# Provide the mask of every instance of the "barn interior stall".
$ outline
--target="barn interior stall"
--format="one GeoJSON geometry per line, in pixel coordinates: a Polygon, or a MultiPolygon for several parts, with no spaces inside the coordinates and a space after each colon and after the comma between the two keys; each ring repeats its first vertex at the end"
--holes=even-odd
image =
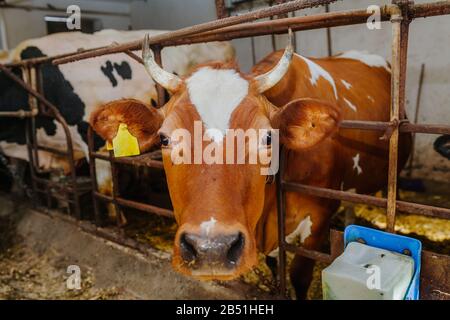
{"type": "MultiPolygon", "coordinates": [[[[290,285],[286,269],[293,253],[318,261],[314,275],[315,280],[309,294],[309,298],[321,298],[320,271],[344,252],[344,228],[353,222],[395,233],[410,235],[421,239],[425,248],[421,251],[420,299],[450,299],[450,282],[448,274],[450,267],[450,239],[449,235],[450,199],[448,184],[437,182],[427,185],[428,194],[423,193],[423,182],[411,177],[413,158],[406,171],[398,175],[399,133],[442,135],[447,138],[450,133],[450,125],[418,123],[418,112],[424,76],[423,65],[417,92],[416,114],[412,121],[405,116],[409,28],[416,19],[450,15],[450,0],[417,4],[407,0],[393,0],[391,4],[379,6],[381,22],[389,22],[391,30],[391,120],[386,122],[343,120],[340,125],[340,130],[372,130],[380,133],[380,138],[389,141],[389,157],[388,184],[386,190],[376,195],[359,194],[349,190],[345,191],[304,185],[284,180],[285,160],[281,153],[279,173],[272,179],[277,191],[278,233],[278,261],[275,280],[263,262],[248,275],[243,277],[243,281],[262,288],[264,293],[283,298],[294,298],[294,293],[290,285]],[[286,241],[285,219],[286,211],[286,192],[296,192],[320,198],[340,200],[342,204],[332,223],[326,248],[311,250],[286,241]],[[417,225],[410,228],[403,227],[406,217],[413,217],[417,225]],[[436,226],[424,233],[417,231],[421,224],[432,225],[436,226]],[[437,242],[429,239],[429,234],[445,234],[437,242]],[[422,217],[431,218],[426,221],[422,217]]],[[[26,119],[26,138],[31,186],[31,201],[37,210],[77,225],[83,230],[145,254],[150,246],[169,252],[176,228],[173,219],[173,213],[165,182],[161,152],[157,150],[133,157],[115,157],[112,150],[95,150],[95,134],[92,128],[88,127],[88,175],[80,175],[74,155],[72,137],[66,121],[56,106],[45,97],[41,69],[44,62],[59,66],[100,56],[124,53],[141,64],[144,60],[136,54],[143,46],[140,40],[54,56],[29,59],[18,62],[0,64],[0,71],[28,92],[31,110],[0,112],[0,116],[26,119]],[[35,117],[39,114],[54,119],[63,127],[68,149],[62,150],[40,145],[36,135],[35,117]],[[121,172],[137,176],[145,175],[154,177],[150,203],[120,185],[124,184],[121,172]],[[66,158],[69,165],[69,174],[56,177],[39,169],[38,149],[66,158]],[[100,191],[97,179],[97,160],[109,162],[112,176],[112,189],[109,195],[100,191]],[[106,214],[110,209],[127,217],[128,223],[125,227],[120,219],[115,219],[115,227],[106,214]],[[23,70],[21,79],[11,71],[15,68],[23,70]],[[55,214],[55,206],[67,214],[55,214]],[[154,231],[148,232],[149,225],[154,231]]],[[[169,47],[217,41],[228,41],[247,38],[251,39],[250,61],[256,63],[255,38],[270,35],[273,50],[283,39],[276,36],[287,34],[289,29],[297,33],[309,30],[326,29],[327,53],[332,53],[332,28],[366,23],[373,13],[365,8],[330,12],[330,6],[337,0],[314,0],[274,1],[270,7],[255,7],[243,0],[246,12],[235,15],[242,1],[215,0],[217,19],[149,37],[149,42],[157,63],[162,66],[162,49],[169,47]],[[325,12],[299,16],[298,11],[316,7],[326,7],[325,12]]],[[[156,83],[158,109],[167,102],[167,95],[163,87],[156,83]]],[[[435,148],[446,152],[445,141],[435,148]]],[[[297,51],[303,43],[295,43],[297,51]]]]}

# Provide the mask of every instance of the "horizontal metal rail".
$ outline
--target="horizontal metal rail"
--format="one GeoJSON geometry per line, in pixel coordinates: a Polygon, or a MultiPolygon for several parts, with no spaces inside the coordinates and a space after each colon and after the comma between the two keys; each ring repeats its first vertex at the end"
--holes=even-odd
{"type": "Polygon", "coordinates": [[[136,209],[142,211],[156,214],[162,216],[173,218],[173,212],[170,210],[158,207],[148,204],[138,202],[118,197],[114,199],[113,197],[103,194],[95,190],[94,195],[104,201],[110,202],[112,203],[116,202],[120,205],[136,209]]]}
{"type": "MultiPolygon", "coordinates": [[[[281,188],[286,191],[298,192],[309,195],[331,199],[348,201],[349,202],[366,204],[378,207],[387,208],[387,199],[368,195],[353,193],[353,192],[330,189],[301,184],[293,182],[283,181],[282,182],[281,188]]],[[[402,212],[409,213],[446,219],[450,219],[450,209],[431,206],[397,200],[396,203],[397,209],[402,212]]]]}
{"type": "MultiPolygon", "coordinates": [[[[221,19],[199,24],[158,35],[149,37],[149,45],[159,45],[164,41],[183,38],[203,32],[219,29],[225,27],[230,26],[283,14],[290,12],[337,2],[339,0],[296,0],[277,5],[267,8],[221,19]]],[[[138,40],[127,43],[100,48],[91,52],[85,52],[52,61],[55,64],[61,64],[80,60],[90,58],[101,55],[116,53],[120,53],[129,50],[129,51],[141,49],[142,40],[138,40]]]]}
{"type": "MultiPolygon", "coordinates": [[[[146,154],[142,154],[144,155],[129,157],[114,157],[112,160],[113,162],[131,165],[140,166],[144,166],[156,168],[163,169],[163,165],[162,161],[155,160],[151,158],[146,154]]],[[[102,154],[97,152],[91,152],[91,157],[103,160],[108,161],[110,160],[109,155],[102,154]]]]}

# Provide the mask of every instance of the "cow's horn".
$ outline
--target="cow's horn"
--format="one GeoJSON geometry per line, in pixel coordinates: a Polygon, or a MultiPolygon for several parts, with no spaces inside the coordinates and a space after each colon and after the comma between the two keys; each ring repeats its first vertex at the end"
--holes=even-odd
{"type": "Polygon", "coordinates": [[[292,59],[293,51],[293,32],[289,27],[288,40],[288,44],[285,50],[283,55],[275,67],[266,73],[258,76],[254,79],[257,81],[258,87],[259,92],[262,93],[268,90],[277,84],[283,77],[286,73],[289,67],[290,63],[292,59]]]}
{"type": "Polygon", "coordinates": [[[166,71],[157,64],[154,58],[153,52],[150,48],[149,43],[149,36],[150,35],[146,34],[143,41],[142,50],[142,55],[146,70],[153,79],[154,81],[158,83],[166,89],[172,92],[174,92],[177,88],[182,82],[180,78],[173,74],[166,71]]]}

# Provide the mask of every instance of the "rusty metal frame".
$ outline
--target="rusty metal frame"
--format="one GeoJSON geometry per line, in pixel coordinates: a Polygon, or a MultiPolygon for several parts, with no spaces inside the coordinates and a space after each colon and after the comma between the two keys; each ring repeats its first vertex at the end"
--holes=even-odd
{"type": "Polygon", "coordinates": [[[47,206],[50,207],[52,198],[57,199],[66,203],[70,214],[72,214],[71,204],[73,207],[73,213],[78,219],[82,219],[80,200],[80,187],[77,182],[76,170],[73,147],[73,143],[69,128],[65,120],[55,106],[44,97],[43,92],[43,85],[41,69],[40,63],[33,65],[22,65],[23,80],[19,78],[5,66],[0,64],[0,70],[8,77],[19,85],[29,93],[30,111],[20,110],[16,112],[9,112],[5,115],[0,112],[0,116],[26,118],[26,130],[25,134],[26,138],[32,184],[33,196],[35,201],[37,193],[45,196],[47,201],[47,206]],[[53,182],[49,179],[38,177],[38,173],[43,173],[39,167],[38,149],[51,153],[67,157],[70,168],[70,184],[66,187],[62,187],[57,183],[53,182]],[[64,131],[67,144],[67,150],[63,151],[38,144],[36,133],[35,118],[38,114],[52,118],[61,124],[64,131]],[[62,191],[62,195],[57,192],[52,192],[52,188],[57,188],[62,191]]]}
{"type": "MultiPolygon", "coordinates": [[[[442,134],[450,134],[450,125],[411,124],[404,118],[405,86],[409,23],[418,18],[450,14],[450,0],[415,5],[412,1],[402,0],[393,0],[391,5],[381,7],[381,21],[390,21],[392,29],[392,84],[391,120],[387,122],[357,121],[342,121],[341,128],[347,129],[374,130],[384,132],[383,138],[389,140],[388,199],[330,189],[303,185],[283,180],[284,154],[280,157],[280,171],[277,177],[279,260],[278,279],[281,296],[286,296],[286,252],[290,251],[312,259],[329,263],[343,250],[342,234],[334,230],[330,230],[331,244],[331,255],[285,243],[285,191],[299,192],[319,197],[373,205],[387,209],[387,231],[394,232],[396,211],[401,211],[448,219],[450,218],[450,209],[429,206],[397,200],[397,165],[399,132],[442,134]]],[[[371,14],[364,10],[351,10],[326,13],[300,17],[282,17],[270,21],[252,22],[261,18],[279,16],[304,8],[333,3],[337,0],[296,0],[238,16],[230,17],[170,32],[149,38],[158,62],[161,66],[161,51],[163,47],[214,41],[220,41],[257,36],[286,33],[288,28],[297,31],[352,25],[365,23],[371,14]]],[[[102,223],[97,201],[112,202],[119,210],[122,206],[170,217],[174,214],[169,210],[125,199],[115,190],[111,196],[100,194],[97,189],[95,159],[101,159],[111,162],[113,181],[118,181],[117,163],[154,167],[162,169],[162,162],[154,159],[149,154],[131,158],[115,158],[93,151],[93,133],[89,128],[88,139],[90,164],[96,222],[102,223]]],[[[77,61],[103,55],[123,52],[142,63],[141,59],[131,52],[141,49],[141,40],[128,43],[120,44],[51,57],[32,59],[16,63],[0,66],[0,70],[7,73],[7,67],[22,66],[33,66],[50,61],[56,65],[77,61]]],[[[423,279],[434,279],[438,276],[447,278],[448,276],[436,269],[436,260],[441,264],[439,268],[450,268],[450,257],[424,251],[424,257],[431,257],[423,261],[423,279]]],[[[61,120],[57,109],[36,92],[13,78],[42,104],[49,109],[53,109],[55,118],[61,120]]],[[[159,107],[165,103],[162,88],[157,84],[158,100],[159,107]]],[[[71,149],[71,140],[67,125],[63,126],[68,136],[68,149],[71,149]]],[[[35,145],[29,140],[28,146],[31,155],[35,145]]]]}

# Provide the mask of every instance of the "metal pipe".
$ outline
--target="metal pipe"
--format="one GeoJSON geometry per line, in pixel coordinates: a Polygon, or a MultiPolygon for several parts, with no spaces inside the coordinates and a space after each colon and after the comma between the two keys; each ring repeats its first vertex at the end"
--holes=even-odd
{"type": "MultiPolygon", "coordinates": [[[[149,38],[149,44],[154,45],[156,44],[161,45],[161,41],[179,39],[196,34],[238,24],[257,20],[298,10],[319,6],[338,1],[339,0],[295,0],[289,2],[236,16],[232,16],[221,19],[199,24],[158,35],[149,38]]],[[[115,46],[111,46],[87,52],[80,53],[53,61],[54,65],[67,63],[102,55],[122,52],[128,50],[136,50],[141,49],[142,43],[141,39],[115,46]]]]}
{"type": "MultiPolygon", "coordinates": [[[[356,203],[362,203],[383,208],[387,208],[388,199],[380,198],[373,196],[332,189],[318,187],[291,182],[283,181],[282,184],[282,188],[286,191],[300,192],[307,195],[308,195],[337,200],[341,200],[356,203]]],[[[396,209],[402,212],[421,215],[446,219],[450,219],[450,209],[437,207],[402,201],[396,201],[396,209]]]]}
{"type": "MultiPolygon", "coordinates": [[[[67,9],[63,8],[59,8],[51,6],[41,7],[43,6],[23,5],[18,5],[1,2],[0,5],[0,9],[11,9],[29,11],[42,11],[49,12],[62,13],[67,14],[67,9]]],[[[110,12],[106,11],[88,10],[82,10],[82,14],[95,15],[117,16],[118,17],[130,17],[130,13],[110,12]]]]}
{"type": "MultiPolygon", "coordinates": [[[[424,77],[425,65],[424,62],[421,66],[421,69],[419,78],[419,82],[416,100],[416,105],[414,117],[414,124],[417,124],[418,120],[418,117],[420,109],[420,104],[422,92],[424,77]]],[[[407,167],[408,171],[408,176],[411,177],[412,175],[415,152],[415,148],[416,136],[417,135],[413,134],[412,137],[411,151],[407,167]]]]}
{"type": "Polygon", "coordinates": [[[11,117],[22,118],[34,117],[38,114],[38,110],[36,110],[30,111],[21,109],[17,111],[1,111],[0,113],[0,117],[11,117]]]}
{"type": "Polygon", "coordinates": [[[165,216],[171,218],[174,216],[172,211],[167,209],[162,208],[151,205],[129,200],[119,197],[114,198],[110,196],[105,195],[98,192],[94,192],[95,196],[104,201],[111,202],[115,201],[122,206],[124,206],[136,209],[142,211],[156,214],[161,216],[165,216]]]}
{"type": "Polygon", "coordinates": [[[280,169],[276,175],[277,193],[277,207],[278,239],[278,251],[279,249],[278,258],[278,280],[279,284],[280,296],[284,298],[286,297],[286,262],[285,239],[285,199],[286,201],[285,194],[283,187],[283,177],[285,165],[285,150],[282,148],[280,148],[280,169]]]}
{"type": "MultiPolygon", "coordinates": [[[[391,16],[392,32],[392,60],[391,83],[391,122],[399,121],[404,112],[405,80],[404,68],[406,65],[406,59],[408,43],[408,37],[409,21],[399,7],[396,12],[391,16]]],[[[395,221],[397,193],[398,159],[398,154],[399,132],[397,125],[393,130],[389,142],[389,157],[388,180],[387,213],[387,232],[395,232],[395,221]]]]}
{"type": "MultiPolygon", "coordinates": [[[[270,34],[275,33],[285,33],[289,26],[294,31],[309,30],[327,27],[332,27],[366,23],[367,19],[370,15],[364,10],[350,10],[348,11],[332,12],[328,14],[322,14],[303,17],[297,17],[261,22],[269,25],[266,26],[267,30],[252,30],[257,27],[258,23],[247,24],[243,23],[235,26],[237,31],[241,30],[242,32],[235,34],[230,33],[232,30],[227,31],[223,26],[206,36],[207,32],[199,33],[192,32],[189,36],[173,37],[172,31],[158,36],[160,39],[151,38],[151,44],[158,44],[164,46],[174,46],[184,44],[188,44],[213,41],[222,41],[253,36],[270,34]],[[297,22],[291,19],[300,19],[297,22]],[[269,24],[273,24],[272,28],[269,24]]],[[[112,46],[93,48],[76,52],[64,54],[52,57],[43,57],[24,60],[20,62],[7,64],[5,66],[11,67],[29,64],[37,64],[49,61],[53,61],[54,64],[61,64],[95,57],[101,55],[119,53],[128,50],[141,50],[141,41],[134,41],[132,42],[124,43],[119,46],[112,46]]],[[[431,3],[409,5],[410,19],[444,15],[450,14],[450,0],[431,3]]],[[[393,5],[386,5],[381,8],[381,21],[388,21],[390,18],[390,13],[393,9],[393,5]]]]}
{"type": "Polygon", "coordinates": [[[94,136],[93,131],[91,126],[89,124],[88,131],[88,148],[89,162],[90,174],[92,186],[92,199],[94,207],[94,212],[95,222],[97,226],[103,226],[103,221],[98,204],[97,197],[95,196],[95,192],[98,192],[97,172],[96,169],[96,159],[94,156],[94,136]]]}

